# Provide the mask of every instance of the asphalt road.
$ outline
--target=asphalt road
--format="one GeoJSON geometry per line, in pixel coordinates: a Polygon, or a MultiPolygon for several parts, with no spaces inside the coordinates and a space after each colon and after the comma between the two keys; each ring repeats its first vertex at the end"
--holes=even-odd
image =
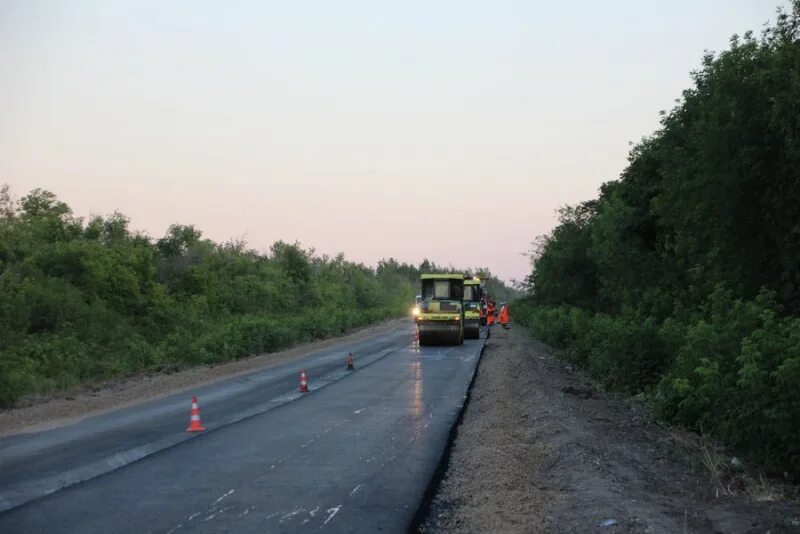
{"type": "Polygon", "coordinates": [[[403,532],[410,524],[440,459],[478,363],[484,340],[468,340],[460,347],[418,347],[413,341],[413,326],[409,324],[348,346],[312,353],[276,367],[212,384],[193,391],[98,416],[69,426],[40,433],[14,436],[0,440],[0,511],[0,532],[160,533],[195,532],[290,532],[311,528],[339,532],[403,532]],[[198,395],[205,434],[186,434],[190,395],[198,395]],[[310,394],[297,393],[299,368],[308,370],[310,394]],[[356,371],[345,371],[345,357],[350,350],[355,354],[356,371]]]}

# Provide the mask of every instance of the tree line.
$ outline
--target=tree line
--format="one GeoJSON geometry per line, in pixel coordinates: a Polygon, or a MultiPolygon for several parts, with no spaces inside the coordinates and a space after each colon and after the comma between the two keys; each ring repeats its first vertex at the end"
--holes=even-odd
{"type": "Polygon", "coordinates": [[[779,11],[776,21],[759,35],[732,36],[729,50],[704,56],[701,68],[692,74],[693,82],[670,112],[662,112],[661,128],[632,148],[628,165],[618,180],[602,185],[598,198],[560,209],[557,228],[537,240],[532,255],[532,270],[525,283],[526,297],[518,304],[516,316],[528,324],[536,336],[557,347],[609,387],[630,394],[644,394],[660,418],[712,434],[777,473],[800,479],[800,176],[800,1],[795,0],[789,12],[779,11]]]}
{"type": "MultiPolygon", "coordinates": [[[[343,254],[331,257],[278,240],[267,252],[258,252],[243,242],[214,243],[192,225],[172,225],[163,237],[156,239],[130,229],[130,219],[119,213],[85,219],[75,216],[69,206],[49,192],[38,189],[15,201],[7,184],[0,189],[0,406],[11,407],[22,397],[62,391],[84,384],[140,373],[170,372],[186,366],[224,362],[338,334],[351,329],[407,313],[418,289],[420,273],[445,269],[426,259],[419,267],[391,259],[381,260],[375,268],[346,260],[343,254]]],[[[483,269],[492,282],[504,286],[483,269]]]]}

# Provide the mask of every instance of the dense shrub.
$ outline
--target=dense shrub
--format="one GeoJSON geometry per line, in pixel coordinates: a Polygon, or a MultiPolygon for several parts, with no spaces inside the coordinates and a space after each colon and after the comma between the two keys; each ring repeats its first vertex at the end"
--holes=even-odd
{"type": "MultiPolygon", "coordinates": [[[[250,249],[240,242],[218,244],[205,239],[194,226],[172,225],[165,236],[157,240],[129,231],[127,218],[118,213],[85,221],[73,216],[69,207],[47,191],[36,190],[15,203],[6,185],[0,189],[0,406],[11,406],[20,396],[63,390],[85,382],[149,371],[171,370],[186,365],[224,362],[331,336],[381,320],[407,313],[421,271],[443,270],[426,259],[418,268],[392,259],[382,260],[375,269],[346,261],[343,255],[319,257],[295,244],[275,242],[266,255],[250,249]]],[[[486,269],[478,270],[488,286],[505,296],[508,289],[486,269]]]]}
{"type": "Polygon", "coordinates": [[[794,0],[792,13],[779,13],[777,22],[758,39],[749,34],[731,39],[731,50],[704,56],[703,67],[692,75],[695,83],[671,111],[663,115],[662,128],[633,148],[620,180],[603,185],[598,199],[561,209],[558,228],[537,241],[525,299],[515,305],[517,319],[527,323],[535,336],[564,350],[564,356],[584,366],[608,386],[627,393],[645,392],[650,396],[659,417],[711,433],[779,473],[787,471],[800,480],[800,322],[800,129],[800,0],[794,0]]]}
{"type": "Polygon", "coordinates": [[[800,381],[800,317],[777,317],[773,293],[764,293],[752,301],[733,300],[730,292],[717,291],[712,297],[706,316],[688,327],[674,366],[661,380],[656,398],[656,411],[662,417],[715,433],[732,445],[778,465],[786,465],[796,473],[800,468],[800,406],[795,391],[800,381]]]}

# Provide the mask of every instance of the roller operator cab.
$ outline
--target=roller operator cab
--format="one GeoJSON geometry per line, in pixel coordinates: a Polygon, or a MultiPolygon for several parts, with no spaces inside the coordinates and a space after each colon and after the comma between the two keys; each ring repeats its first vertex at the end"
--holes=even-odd
{"type": "Polygon", "coordinates": [[[464,294],[464,274],[421,274],[422,300],[420,306],[420,312],[417,318],[420,345],[427,345],[437,343],[444,343],[456,345],[462,344],[464,339],[464,314],[462,302],[464,294]]]}
{"type": "Polygon", "coordinates": [[[481,301],[483,294],[480,279],[476,278],[472,278],[464,280],[464,294],[463,298],[464,318],[464,327],[465,337],[469,339],[478,339],[480,336],[480,323],[481,315],[480,311],[481,301]]]}

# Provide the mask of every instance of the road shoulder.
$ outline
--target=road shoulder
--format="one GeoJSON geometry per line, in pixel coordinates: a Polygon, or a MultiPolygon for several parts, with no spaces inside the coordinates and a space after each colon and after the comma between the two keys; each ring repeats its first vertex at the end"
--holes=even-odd
{"type": "Polygon", "coordinates": [[[800,528],[800,507],[768,481],[761,491],[743,491],[718,494],[701,465],[700,453],[693,435],[655,425],[642,407],[601,392],[592,382],[557,359],[547,347],[530,339],[523,330],[507,331],[495,327],[487,345],[465,413],[452,448],[449,465],[432,502],[421,532],[724,532],[797,532],[800,528]]]}

